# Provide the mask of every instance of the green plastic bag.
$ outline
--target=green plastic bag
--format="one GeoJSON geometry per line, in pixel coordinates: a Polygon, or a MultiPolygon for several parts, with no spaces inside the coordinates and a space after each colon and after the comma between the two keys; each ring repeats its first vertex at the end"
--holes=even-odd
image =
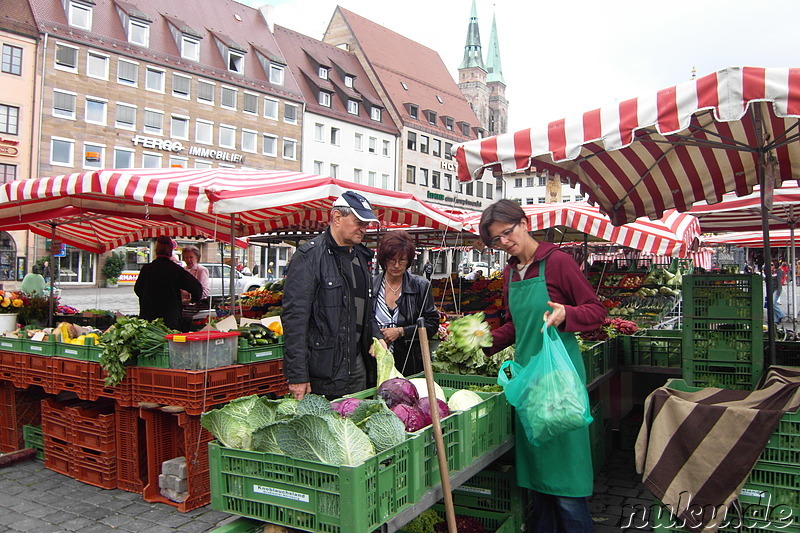
{"type": "Polygon", "coordinates": [[[498,374],[497,383],[503,387],[507,400],[516,410],[528,439],[533,445],[538,446],[561,434],[586,426],[592,421],[586,387],[580,378],[555,327],[547,327],[543,333],[544,339],[540,353],[530,359],[525,367],[514,361],[507,361],[501,367],[498,374]]]}

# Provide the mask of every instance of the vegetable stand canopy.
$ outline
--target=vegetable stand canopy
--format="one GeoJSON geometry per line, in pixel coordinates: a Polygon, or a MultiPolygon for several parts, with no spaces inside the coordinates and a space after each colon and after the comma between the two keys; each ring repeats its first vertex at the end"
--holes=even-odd
{"type": "Polygon", "coordinates": [[[728,191],[740,196],[750,194],[755,186],[768,177],[775,186],[800,178],[800,145],[798,141],[800,117],[800,68],[731,67],[648,95],[587,112],[577,117],[554,121],[541,128],[532,128],[466,143],[458,147],[456,156],[460,181],[481,177],[486,169],[505,172],[532,168],[559,174],[573,183],[578,183],[590,202],[599,206],[616,226],[645,216],[658,218],[671,207],[683,212],[699,201],[719,202],[728,191]]]}
{"type": "Polygon", "coordinates": [[[179,235],[202,235],[220,240],[282,230],[319,231],[326,227],[332,202],[345,190],[357,190],[370,201],[376,214],[383,224],[419,225],[437,230],[462,228],[460,218],[440,210],[406,193],[393,192],[326,177],[290,171],[221,169],[108,169],[60,176],[17,180],[0,186],[0,223],[4,229],[28,229],[49,237],[55,232],[65,243],[96,252],[103,252],[136,239],[160,234],[179,235]]]}
{"type": "MultiPolygon", "coordinates": [[[[759,248],[763,246],[764,242],[763,232],[759,231],[746,231],[744,232],[734,232],[705,237],[703,239],[703,244],[714,245],[731,245],[749,248],[759,248]]],[[[792,246],[793,242],[793,238],[791,234],[791,230],[774,230],[769,233],[769,241],[771,246],[776,247],[785,247],[792,246]]],[[[798,238],[795,235],[794,239],[798,238]]]]}
{"type": "MultiPolygon", "coordinates": [[[[622,226],[614,226],[606,215],[601,213],[599,209],[584,202],[569,202],[565,203],[527,205],[521,206],[530,222],[531,232],[559,226],[565,226],[610,242],[637,249],[643,252],[657,255],[681,257],[687,257],[690,251],[697,248],[700,226],[696,218],[670,210],[661,219],[653,221],[643,218],[622,226]]],[[[480,212],[465,216],[465,229],[477,234],[481,216],[480,212]]]]}
{"type": "MultiPolygon", "coordinates": [[[[695,204],[688,213],[699,219],[701,228],[704,233],[716,233],[754,231],[761,231],[762,227],[760,190],[757,186],[755,193],[738,198],[735,194],[726,194],[721,202],[713,204],[701,203],[695,204]]],[[[796,225],[800,218],[800,187],[783,187],[774,189],[772,196],[772,204],[768,221],[770,230],[788,229],[796,225]]]]}

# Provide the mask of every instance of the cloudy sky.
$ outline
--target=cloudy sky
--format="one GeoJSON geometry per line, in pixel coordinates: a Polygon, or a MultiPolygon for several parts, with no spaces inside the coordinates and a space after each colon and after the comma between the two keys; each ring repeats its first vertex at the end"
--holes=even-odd
{"type": "MultiPolygon", "coordinates": [[[[699,77],[728,66],[800,67],[800,33],[796,26],[800,11],[800,1],[791,0],[673,0],[664,3],[652,0],[476,0],[483,48],[487,50],[492,18],[496,14],[509,109],[510,130],[533,126],[650,92],[690,79],[694,68],[699,77]]],[[[274,23],[320,39],[337,4],[437,51],[455,78],[463,53],[472,0],[275,0],[268,0],[274,6],[274,23]]],[[[256,8],[268,1],[264,0],[239,0],[256,8]]]]}

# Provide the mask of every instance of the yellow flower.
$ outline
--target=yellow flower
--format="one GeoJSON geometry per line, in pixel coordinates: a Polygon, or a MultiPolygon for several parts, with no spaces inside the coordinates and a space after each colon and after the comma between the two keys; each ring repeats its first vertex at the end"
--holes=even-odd
{"type": "Polygon", "coordinates": [[[24,304],[24,303],[22,299],[14,299],[12,302],[13,306],[16,308],[22,307],[24,304]]]}
{"type": "Polygon", "coordinates": [[[11,299],[5,296],[0,304],[0,306],[1,306],[5,308],[9,307],[11,304],[11,299]]]}

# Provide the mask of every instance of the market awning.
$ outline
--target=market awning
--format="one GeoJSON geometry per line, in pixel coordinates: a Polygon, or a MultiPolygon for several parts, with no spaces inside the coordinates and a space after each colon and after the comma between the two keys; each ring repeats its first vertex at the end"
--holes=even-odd
{"type": "MultiPolygon", "coordinates": [[[[763,246],[764,242],[763,232],[759,231],[747,231],[743,232],[735,232],[710,236],[704,236],[702,240],[704,244],[713,245],[731,245],[750,248],[759,248],[763,246]]],[[[790,230],[774,230],[769,233],[769,238],[770,246],[775,247],[788,247],[793,245],[793,238],[790,230]]],[[[797,240],[798,236],[794,235],[794,240],[797,240]]]]}
{"type": "MultiPolygon", "coordinates": [[[[565,226],[607,241],[657,255],[684,257],[696,246],[700,231],[700,226],[696,218],[671,210],[658,220],[651,220],[643,218],[622,226],[614,226],[609,219],[596,207],[584,202],[567,202],[563,203],[521,205],[530,222],[532,232],[554,227],[565,226]]],[[[481,213],[474,213],[464,218],[464,229],[477,234],[481,213]]]]}
{"type": "Polygon", "coordinates": [[[504,173],[532,168],[559,174],[562,178],[578,184],[591,203],[596,204],[608,214],[614,224],[622,224],[640,217],[659,217],[670,208],[685,212],[697,201],[719,202],[725,193],[734,192],[740,196],[747,195],[764,179],[778,187],[785,181],[800,179],[800,130],[800,68],[769,68],[733,67],[647,95],[549,123],[546,127],[528,129],[463,144],[456,149],[460,181],[482,177],[486,169],[504,173]]]}
{"type": "MultiPolygon", "coordinates": [[[[701,228],[704,233],[721,233],[725,232],[762,231],[762,213],[759,187],[755,187],[755,192],[747,196],[739,197],[733,194],[726,194],[721,202],[713,204],[701,203],[695,204],[688,213],[699,219],[701,228]]],[[[800,219],[800,188],[796,187],[775,188],[772,194],[772,205],[769,211],[770,215],[768,220],[770,231],[778,229],[787,229],[797,224],[800,219]]]]}

